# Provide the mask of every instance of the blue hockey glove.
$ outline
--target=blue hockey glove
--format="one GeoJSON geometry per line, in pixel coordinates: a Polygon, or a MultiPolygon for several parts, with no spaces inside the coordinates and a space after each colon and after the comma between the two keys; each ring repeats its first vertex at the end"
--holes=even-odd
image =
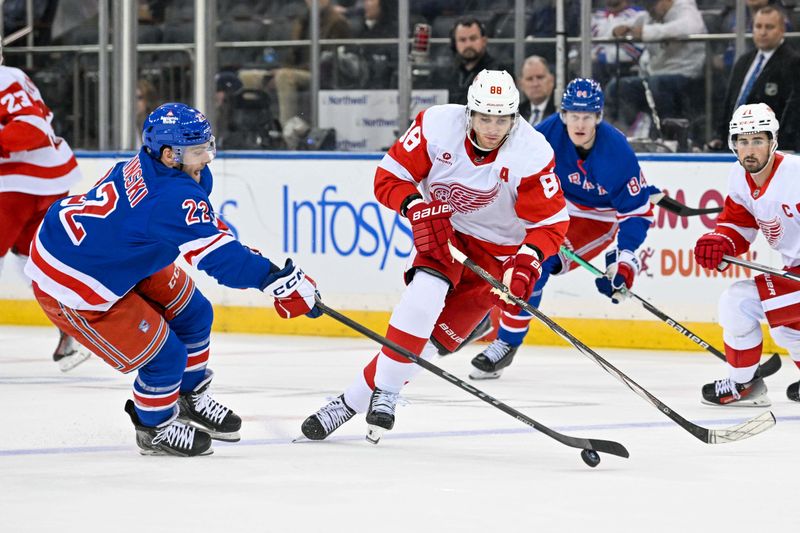
{"type": "Polygon", "coordinates": [[[607,269],[604,277],[597,278],[595,282],[599,292],[611,298],[613,303],[617,304],[626,296],[625,291],[629,290],[632,286],[635,278],[639,271],[639,263],[634,253],[628,250],[615,250],[608,251],[605,256],[607,269]]]}

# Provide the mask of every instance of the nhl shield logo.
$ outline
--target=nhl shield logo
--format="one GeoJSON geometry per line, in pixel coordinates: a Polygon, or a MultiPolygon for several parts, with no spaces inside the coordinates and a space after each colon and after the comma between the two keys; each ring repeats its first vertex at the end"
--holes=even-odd
{"type": "Polygon", "coordinates": [[[148,332],[150,328],[150,324],[145,320],[142,320],[137,328],[144,333],[148,332]]]}
{"type": "Polygon", "coordinates": [[[778,93],[778,84],[773,82],[774,83],[767,83],[766,82],[764,91],[766,96],[776,96],[778,93]]]}

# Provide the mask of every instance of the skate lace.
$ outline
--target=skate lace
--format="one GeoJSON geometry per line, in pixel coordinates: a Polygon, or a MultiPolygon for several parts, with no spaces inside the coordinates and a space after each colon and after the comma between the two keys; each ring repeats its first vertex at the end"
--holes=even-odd
{"type": "Polygon", "coordinates": [[[199,395],[193,395],[193,402],[196,411],[211,421],[218,424],[223,420],[228,413],[229,409],[217,402],[209,392],[204,392],[199,395]]]}
{"type": "Polygon", "coordinates": [[[715,392],[718,397],[724,394],[731,393],[736,400],[740,399],[740,395],[735,383],[728,378],[724,379],[715,381],[715,392]]]}
{"type": "Polygon", "coordinates": [[[186,425],[178,422],[174,422],[169,425],[159,429],[152,441],[153,446],[165,441],[171,447],[186,449],[191,449],[193,443],[195,432],[195,428],[186,425]]]}
{"type": "Polygon", "coordinates": [[[326,432],[330,432],[337,428],[353,416],[352,411],[348,409],[340,397],[337,397],[328,404],[324,406],[318,411],[316,415],[326,432]]]}
{"type": "Polygon", "coordinates": [[[508,352],[511,347],[508,343],[498,339],[493,342],[483,353],[492,363],[496,363],[504,357],[508,352]]]}
{"type": "Polygon", "coordinates": [[[376,389],[371,406],[371,410],[375,412],[380,412],[394,415],[395,408],[400,398],[399,394],[376,389]]]}

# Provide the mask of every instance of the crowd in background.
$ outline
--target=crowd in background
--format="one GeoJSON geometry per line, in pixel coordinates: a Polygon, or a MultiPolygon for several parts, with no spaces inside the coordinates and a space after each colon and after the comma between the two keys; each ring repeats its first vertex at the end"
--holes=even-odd
{"type": "MultiPolygon", "coordinates": [[[[613,40],[592,46],[592,71],[607,93],[606,119],[632,139],[675,141],[678,151],[724,150],[727,121],[738,103],[766,102],[773,107],[782,124],[780,149],[796,150],[800,137],[794,130],[798,77],[791,75],[800,60],[785,32],[798,28],[800,1],[746,0],[747,53],[736,59],[732,40],[703,42],[680,40],[688,35],[735,32],[735,1],[729,0],[594,0],[591,29],[594,37],[613,40]]],[[[310,46],[225,47],[226,42],[275,42],[310,39],[309,0],[218,0],[217,59],[215,126],[222,149],[301,149],[312,128],[310,46]]],[[[514,0],[410,0],[410,25],[429,24],[432,37],[448,40],[412,57],[412,89],[447,89],[449,102],[465,104],[467,88],[476,74],[484,68],[509,70],[514,76],[524,97],[521,107],[522,118],[536,124],[557,109],[558,95],[554,95],[555,44],[525,42],[525,61],[519,73],[513,67],[513,44],[503,40],[514,37],[514,0]]],[[[397,44],[359,43],[364,39],[397,39],[397,0],[319,0],[320,39],[356,39],[351,44],[320,47],[320,90],[396,90],[399,81],[397,44]]],[[[96,101],[98,60],[95,53],[36,54],[32,69],[27,67],[24,54],[6,54],[6,63],[25,69],[54,108],[55,126],[75,147],[96,148],[96,101]]],[[[192,101],[192,61],[189,52],[140,52],[138,56],[137,122],[163,101],[192,101]]],[[[98,43],[97,4],[72,0],[34,0],[34,37],[36,45],[82,45],[98,43]]],[[[139,44],[186,43],[194,41],[194,2],[171,0],[139,0],[138,40],[139,44]]],[[[553,0],[526,0],[524,32],[531,37],[555,37],[555,9],[553,0]]],[[[6,37],[25,25],[25,0],[7,0],[3,5],[3,30],[6,37]]],[[[567,0],[565,21],[568,36],[579,36],[580,1],[567,0]]],[[[580,74],[579,46],[569,45],[568,79],[580,74]]]]}

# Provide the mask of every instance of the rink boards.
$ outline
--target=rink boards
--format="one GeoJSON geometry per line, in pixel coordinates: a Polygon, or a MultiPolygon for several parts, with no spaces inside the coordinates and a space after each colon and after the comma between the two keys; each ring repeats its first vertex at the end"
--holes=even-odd
{"type": "MultiPolygon", "coordinates": [[[[240,240],[280,264],[289,256],[315,279],[327,304],[378,330],[384,329],[392,308],[402,292],[402,273],[413,245],[406,221],[377,203],[372,193],[373,175],[381,154],[291,153],[252,153],[226,152],[211,165],[216,179],[211,199],[218,215],[228,224],[240,240]]],[[[718,296],[732,281],[754,275],[738,266],[723,274],[707,272],[695,265],[691,250],[698,237],[713,228],[715,216],[678,217],[656,207],[655,223],[640,254],[643,269],[633,289],[642,297],[713,344],[721,345],[720,330],[716,325],[718,296]]],[[[591,274],[581,268],[565,277],[553,276],[547,286],[541,309],[589,345],[639,348],[692,349],[695,345],[656,319],[634,300],[616,306],[596,291],[591,274]]],[[[215,327],[224,331],[342,335],[354,334],[330,319],[281,321],[272,310],[270,299],[258,291],[225,289],[203,273],[192,272],[194,280],[216,307],[215,327]]],[[[727,155],[658,155],[639,157],[645,178],[692,208],[721,206],[727,187],[727,175],[735,158],[727,155]]],[[[47,323],[8,257],[0,277],[0,324],[43,324],[47,323]]],[[[103,153],[78,153],[84,179],[72,192],[85,192],[114,162],[129,158],[131,154],[103,153]]],[[[780,266],[779,257],[759,238],[747,258],[766,264],[780,266]]],[[[549,344],[561,342],[547,331],[538,330],[528,336],[528,342],[549,344]]],[[[594,265],[604,268],[602,257],[594,259],[594,265]]]]}

